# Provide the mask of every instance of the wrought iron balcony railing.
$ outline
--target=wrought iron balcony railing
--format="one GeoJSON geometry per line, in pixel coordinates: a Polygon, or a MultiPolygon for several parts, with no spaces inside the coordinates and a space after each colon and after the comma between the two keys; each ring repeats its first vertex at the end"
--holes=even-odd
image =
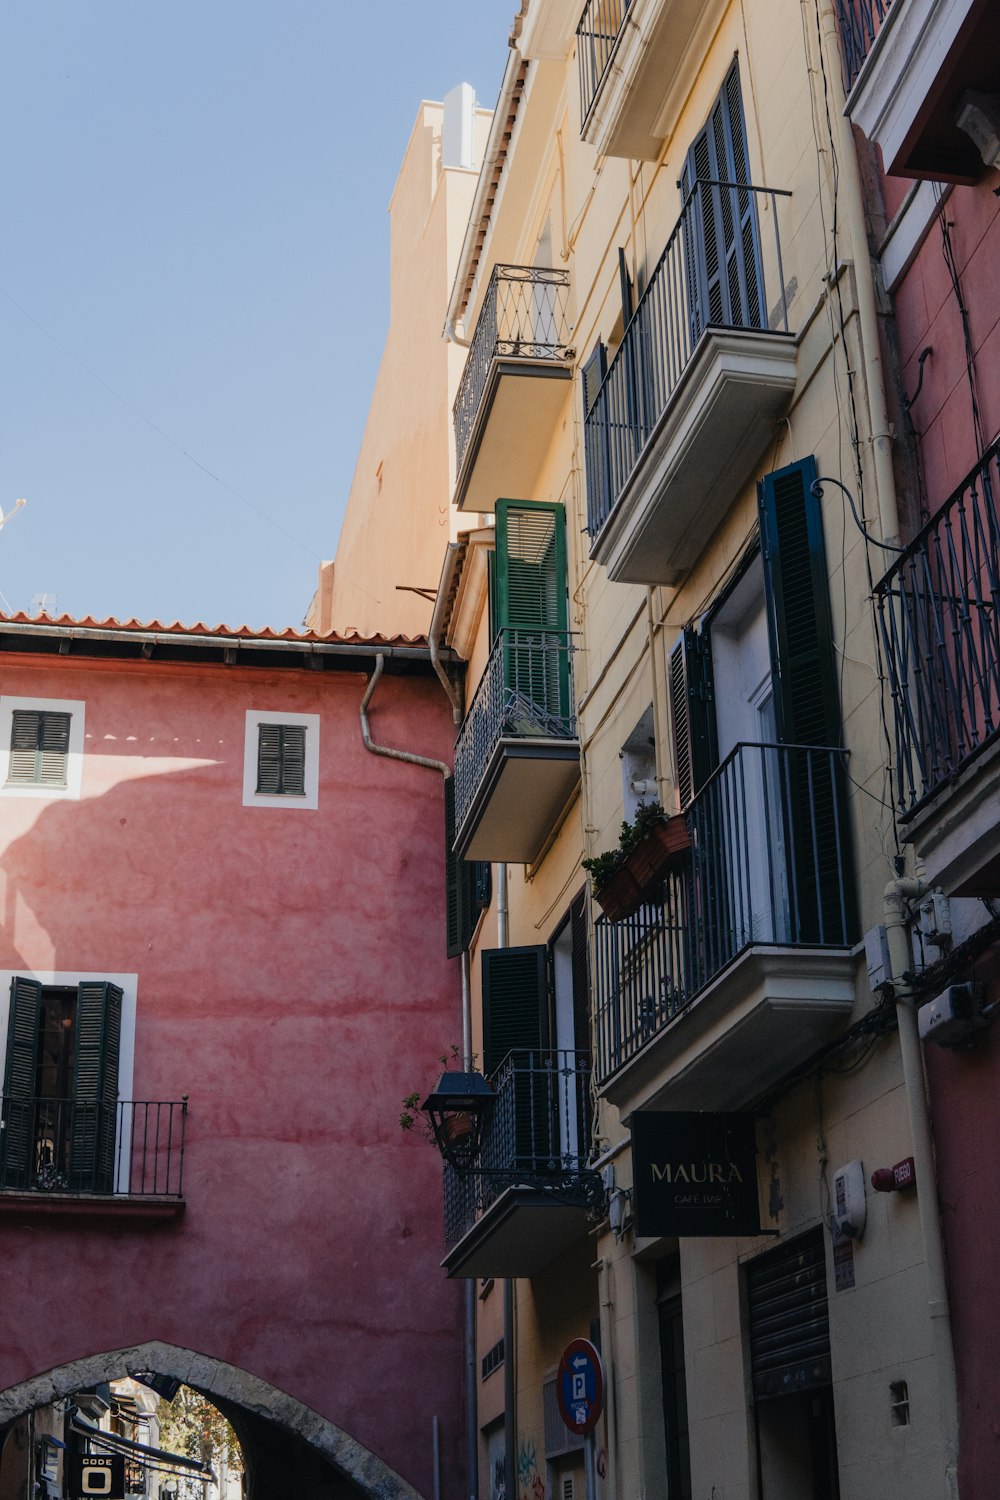
{"type": "Polygon", "coordinates": [[[572,701],[571,638],[567,632],[507,628],[498,632],[485,671],[467,713],[456,744],[454,764],[456,812],[456,826],[460,829],[480,784],[493,750],[502,738],[531,739],[573,739],[577,733],[572,701]]]}
{"type": "Polygon", "coordinates": [[[577,45],[581,106],[581,131],[585,128],[609,65],[612,54],[624,27],[631,0],[587,0],[577,31],[577,45]]]}
{"type": "Polygon", "coordinates": [[[18,1099],[4,1096],[0,1101],[0,1191],[182,1198],[183,1170],[187,1102],[125,1101],[109,1104],[42,1098],[18,1099]]]}
{"type": "Polygon", "coordinates": [[[777,200],[790,195],[780,190],[698,179],[687,196],[679,218],[642,295],[584,422],[589,532],[593,544],[627,483],[706,330],[736,329],[788,334],[788,311],[777,219],[777,200]],[[772,323],[767,312],[767,284],[775,283],[780,291],[772,323]],[[765,208],[772,227],[765,240],[760,231],[765,208]],[[723,242],[731,248],[723,256],[723,242]]]}
{"type": "Polygon", "coordinates": [[[450,1248],[460,1240],[508,1188],[523,1187],[536,1189],[560,1200],[589,1204],[599,1191],[599,1178],[587,1169],[591,1125],[590,1054],[569,1050],[510,1052],[492,1080],[497,1099],[486,1122],[483,1145],[475,1170],[461,1175],[446,1163],[444,1182],[446,1242],[450,1248]]]}
{"type": "Polygon", "coordinates": [[[894,707],[896,800],[903,813],[910,813],[956,777],[1000,733],[1000,442],[998,438],[975,468],[914,539],[876,587],[874,594],[894,707]]]}
{"type": "Polygon", "coordinates": [[[596,1069],[601,1083],[638,1052],[747,948],[761,946],[848,946],[853,940],[853,901],[847,851],[843,750],[835,748],[741,743],[722,764],[687,810],[692,851],[686,867],[667,878],[661,896],[624,921],[595,923],[596,1069]]]}
{"type": "Polygon", "coordinates": [[[845,92],[849,92],[857,78],[876,36],[880,30],[892,5],[894,0],[837,0],[837,17],[841,41],[842,59],[845,92]]]}
{"type": "Polygon", "coordinates": [[[497,264],[492,272],[453,408],[457,468],[461,468],[495,360],[551,361],[567,359],[570,342],[568,315],[569,273],[565,270],[497,264]]]}

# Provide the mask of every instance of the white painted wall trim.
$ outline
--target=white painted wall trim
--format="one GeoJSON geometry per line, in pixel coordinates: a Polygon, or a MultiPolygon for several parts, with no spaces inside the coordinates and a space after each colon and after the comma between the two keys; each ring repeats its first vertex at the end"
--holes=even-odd
{"type": "Polygon", "coordinates": [[[914,188],[890,225],[879,249],[879,254],[884,284],[887,291],[894,291],[911,265],[930,227],[936,218],[940,205],[952,191],[952,185],[923,180],[914,188]]]}

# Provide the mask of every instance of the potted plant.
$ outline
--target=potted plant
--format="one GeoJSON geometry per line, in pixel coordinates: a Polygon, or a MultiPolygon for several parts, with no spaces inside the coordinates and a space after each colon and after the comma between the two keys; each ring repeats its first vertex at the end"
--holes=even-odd
{"type": "Polygon", "coordinates": [[[584,860],[583,868],[590,872],[594,897],[610,920],[621,920],[633,914],[647,897],[652,887],[683,862],[690,850],[690,838],[686,820],[682,815],[668,815],[659,802],[639,805],[634,822],[623,821],[618,848],[584,860]]]}

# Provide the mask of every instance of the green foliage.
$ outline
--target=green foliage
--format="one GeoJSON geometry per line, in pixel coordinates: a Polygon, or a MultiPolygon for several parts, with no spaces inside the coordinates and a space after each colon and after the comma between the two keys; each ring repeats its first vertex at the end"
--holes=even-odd
{"type": "Polygon", "coordinates": [[[628,857],[644,840],[655,825],[668,821],[668,815],[658,800],[647,803],[639,803],[634,822],[622,821],[618,848],[582,860],[582,866],[591,876],[593,893],[597,897],[628,857]]]}
{"type": "Polygon", "coordinates": [[[218,1468],[241,1473],[243,1469],[242,1453],[233,1429],[216,1407],[196,1390],[182,1384],[172,1403],[160,1399],[156,1413],[159,1424],[159,1445],[166,1451],[213,1464],[218,1468]]]}
{"type": "MultiPolygon", "coordinates": [[[[428,1139],[433,1139],[433,1134],[427,1121],[419,1116],[418,1106],[422,1091],[418,1090],[408,1094],[402,1100],[403,1109],[399,1117],[399,1126],[404,1131],[410,1131],[419,1126],[428,1139]]],[[[439,1055],[437,1060],[444,1071],[463,1071],[461,1051],[457,1045],[454,1045],[439,1055]]],[[[471,1060],[473,1068],[477,1062],[474,1054],[471,1060]]]]}

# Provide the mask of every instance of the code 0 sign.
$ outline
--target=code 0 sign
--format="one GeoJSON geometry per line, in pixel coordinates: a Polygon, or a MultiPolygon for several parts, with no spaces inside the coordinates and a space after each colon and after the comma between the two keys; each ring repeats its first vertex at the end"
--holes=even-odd
{"type": "Polygon", "coordinates": [[[90,1455],[76,1455],[71,1459],[69,1467],[69,1493],[73,1500],[86,1500],[86,1497],[97,1496],[107,1497],[111,1500],[125,1500],[125,1460],[123,1455],[98,1456],[90,1455]]]}

